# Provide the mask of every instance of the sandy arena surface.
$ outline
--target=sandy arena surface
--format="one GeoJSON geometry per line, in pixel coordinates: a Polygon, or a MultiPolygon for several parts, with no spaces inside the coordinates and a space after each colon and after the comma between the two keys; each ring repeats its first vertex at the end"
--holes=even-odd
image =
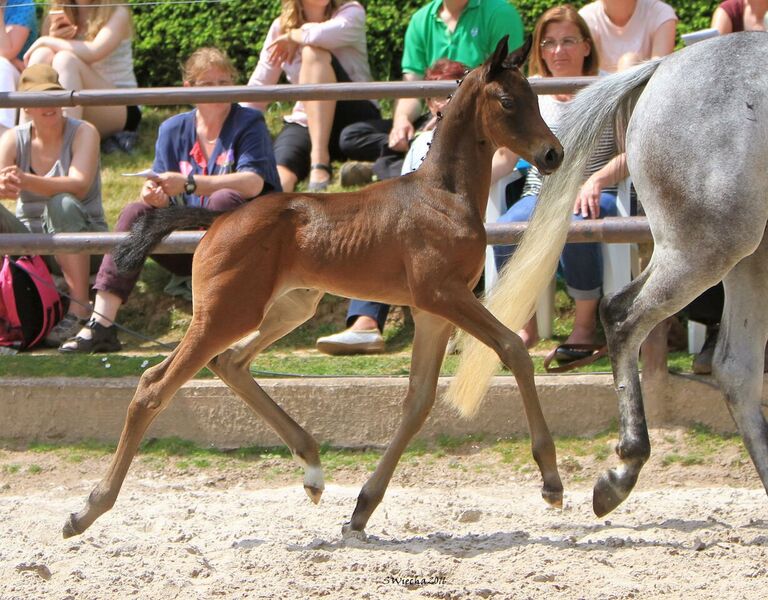
{"type": "MultiPolygon", "coordinates": [[[[247,469],[207,469],[161,468],[136,460],[114,509],[103,516],[82,536],[64,541],[59,534],[67,513],[80,509],[88,493],[106,468],[108,456],[74,463],[59,456],[5,450],[0,455],[0,466],[16,464],[19,471],[0,470],[0,595],[1,599],[224,598],[557,598],[765,598],[768,591],[768,500],[751,464],[725,456],[706,465],[669,467],[651,460],[631,498],[604,520],[591,514],[591,481],[602,466],[580,458],[578,477],[565,473],[566,495],[563,510],[549,509],[539,497],[537,473],[514,471],[483,449],[473,454],[424,457],[402,466],[368,526],[368,540],[343,540],[339,529],[351,513],[366,470],[354,467],[337,472],[317,507],[306,498],[296,472],[270,477],[263,463],[247,469]],[[34,462],[36,474],[23,473],[34,462]]],[[[654,432],[656,447],[665,442],[654,432]]]]}

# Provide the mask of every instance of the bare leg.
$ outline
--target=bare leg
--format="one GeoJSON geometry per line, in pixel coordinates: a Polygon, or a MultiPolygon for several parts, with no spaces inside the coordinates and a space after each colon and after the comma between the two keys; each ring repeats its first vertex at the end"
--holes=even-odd
{"type": "MultiPolygon", "coordinates": [[[[311,149],[310,158],[311,164],[330,164],[329,143],[335,113],[336,101],[306,101],[304,105],[307,116],[308,128],[311,141],[311,149]]],[[[331,53],[326,50],[312,46],[303,46],[302,51],[302,64],[299,79],[300,83],[323,83],[336,82],[336,78],[331,62],[331,53]]],[[[313,169],[310,174],[310,181],[317,182],[325,182],[331,177],[327,172],[319,169],[313,169]]]]}
{"type": "Polygon", "coordinates": [[[313,502],[318,503],[325,487],[319,457],[318,443],[273,401],[251,376],[249,368],[254,357],[265,348],[291,331],[311,317],[324,293],[318,290],[296,289],[278,298],[268,311],[259,329],[220,354],[207,365],[213,371],[277,433],[291,451],[295,459],[305,471],[304,482],[305,491],[313,502]]]}
{"type": "Polygon", "coordinates": [[[764,240],[759,251],[741,261],[724,280],[726,299],[720,331],[713,361],[713,371],[725,395],[727,404],[765,488],[768,493],[768,428],[761,407],[766,338],[768,334],[768,318],[760,301],[768,295],[768,241],[764,240]]]}
{"type": "Polygon", "coordinates": [[[70,292],[73,301],[70,305],[69,311],[79,318],[88,318],[91,313],[89,305],[89,288],[90,256],[86,254],[63,254],[54,256],[61,267],[62,273],[70,292]]]}
{"type": "MultiPolygon", "coordinates": [[[[52,66],[60,74],[60,82],[65,89],[77,90],[90,89],[108,89],[114,86],[94,71],[92,67],[74,54],[66,51],[61,51],[56,53],[52,60],[52,66]]],[[[125,106],[84,106],[65,107],[64,114],[69,117],[86,120],[92,123],[98,130],[102,138],[123,130],[126,122],[127,110],[125,106]]]]}
{"type": "Polygon", "coordinates": [[[409,387],[403,407],[403,417],[394,437],[387,448],[376,469],[361,490],[350,523],[344,525],[343,532],[344,536],[362,534],[371,515],[381,501],[397,464],[408,444],[415,434],[420,430],[432,407],[435,399],[437,382],[448,339],[452,330],[451,324],[444,319],[422,311],[414,310],[415,331],[409,387]]]}
{"type": "Polygon", "coordinates": [[[285,166],[279,165],[277,167],[279,178],[281,183],[282,191],[287,193],[289,192],[293,192],[298,181],[296,174],[285,166]]]}
{"type": "Polygon", "coordinates": [[[582,343],[589,344],[595,342],[595,338],[597,322],[597,311],[599,300],[576,300],[574,304],[575,306],[575,313],[573,330],[567,340],[567,343],[582,343]]]}

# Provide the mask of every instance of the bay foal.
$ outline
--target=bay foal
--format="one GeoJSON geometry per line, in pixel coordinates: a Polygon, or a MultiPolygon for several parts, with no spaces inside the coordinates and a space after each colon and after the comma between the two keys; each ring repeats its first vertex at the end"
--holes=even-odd
{"type": "Polygon", "coordinates": [[[487,62],[468,74],[450,102],[422,167],[411,175],[375,184],[358,192],[339,194],[274,194],[260,198],[222,216],[202,209],[154,210],[115,254],[119,266],[128,270],[138,268],[155,243],[174,228],[212,224],[196,251],[193,263],[193,320],[179,345],[162,363],[144,372],[130,406],[120,441],[108,473],[91,493],[83,510],[70,516],[62,531],[65,537],[82,533],[113,504],[147,427],[168,405],[174,393],[206,364],[276,431],[305,470],[304,487],[312,500],[318,502],[324,488],[317,443],[263,391],[250,375],[249,364],[257,353],[311,317],[325,292],[412,307],[415,325],[411,374],[401,424],[373,474],[361,490],[350,524],[345,525],[344,534],[361,534],[370,516],[381,500],[401,454],[424,422],[434,402],[439,371],[453,324],[488,344],[516,376],[528,419],[534,456],[543,476],[542,496],[555,506],[562,502],[562,486],[557,470],[554,444],[542,415],[534,385],[532,363],[521,340],[494,318],[471,293],[483,267],[486,243],[483,221],[490,182],[492,154],[498,146],[507,146],[547,173],[557,168],[562,160],[562,147],[539,116],[537,99],[519,70],[530,48],[530,42],[509,56],[505,37],[487,62]]]}

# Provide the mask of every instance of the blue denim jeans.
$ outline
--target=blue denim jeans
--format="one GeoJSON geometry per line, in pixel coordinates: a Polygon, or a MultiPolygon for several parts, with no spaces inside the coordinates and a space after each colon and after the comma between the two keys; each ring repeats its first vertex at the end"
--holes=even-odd
{"type": "MultiPolygon", "coordinates": [[[[560,270],[566,282],[568,294],[576,300],[587,300],[598,299],[602,296],[603,268],[602,252],[599,243],[573,243],[565,245],[560,258],[560,270]]],[[[523,197],[510,207],[506,213],[499,218],[498,222],[506,223],[528,221],[533,211],[539,196],[530,195],[523,197]]],[[[600,199],[600,216],[616,216],[617,212],[616,204],[617,194],[612,192],[602,192],[600,199]]],[[[497,268],[500,269],[513,254],[514,246],[504,245],[496,245],[494,251],[497,268]]],[[[573,215],[573,220],[583,220],[582,215],[573,215]]]]}

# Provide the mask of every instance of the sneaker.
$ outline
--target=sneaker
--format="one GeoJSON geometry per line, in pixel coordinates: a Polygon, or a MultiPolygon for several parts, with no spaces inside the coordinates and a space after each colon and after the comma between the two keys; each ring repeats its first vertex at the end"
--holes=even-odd
{"type": "Polygon", "coordinates": [[[72,337],[86,324],[87,320],[79,318],[72,313],[67,313],[50,331],[44,340],[44,344],[48,347],[54,348],[58,347],[66,340],[72,337]]]}
{"type": "Polygon", "coordinates": [[[340,184],[344,187],[361,186],[372,182],[374,177],[373,170],[373,163],[367,162],[348,161],[343,164],[340,170],[340,184]]]}
{"type": "Polygon", "coordinates": [[[92,334],[91,339],[87,339],[79,336],[72,337],[59,346],[59,352],[64,353],[83,353],[116,352],[121,350],[122,346],[117,336],[117,327],[114,325],[108,327],[102,325],[91,319],[86,326],[91,330],[92,334]]]}
{"type": "Polygon", "coordinates": [[[692,364],[692,371],[696,374],[711,374],[712,370],[712,362],[719,331],[719,326],[712,326],[707,328],[707,336],[700,352],[694,356],[692,364]]]}
{"type": "Polygon", "coordinates": [[[368,330],[356,330],[348,329],[339,333],[319,338],[316,343],[316,347],[320,352],[331,355],[340,355],[373,354],[382,353],[385,349],[385,343],[381,334],[378,329],[368,330]]]}
{"type": "Polygon", "coordinates": [[[134,131],[121,131],[114,135],[118,148],[125,153],[131,154],[137,145],[138,143],[138,132],[134,131]]]}

